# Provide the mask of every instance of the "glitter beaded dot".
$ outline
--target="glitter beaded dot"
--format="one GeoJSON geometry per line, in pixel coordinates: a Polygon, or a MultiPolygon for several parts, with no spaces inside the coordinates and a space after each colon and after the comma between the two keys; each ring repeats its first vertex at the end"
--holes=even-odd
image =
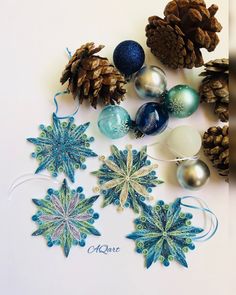
{"type": "Polygon", "coordinates": [[[139,43],[136,42],[131,40],[127,40],[122,42],[115,48],[113,56],[113,60],[115,65],[119,70],[122,73],[127,76],[129,76],[133,74],[139,70],[143,65],[145,60],[145,55],[144,51],[142,47],[139,43]]]}

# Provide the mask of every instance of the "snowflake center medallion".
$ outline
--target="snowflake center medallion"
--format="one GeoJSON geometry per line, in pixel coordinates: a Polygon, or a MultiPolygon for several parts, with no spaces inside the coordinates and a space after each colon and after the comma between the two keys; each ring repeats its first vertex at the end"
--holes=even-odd
{"type": "Polygon", "coordinates": [[[130,176],[127,176],[125,179],[126,182],[129,182],[130,180],[130,176]]]}
{"type": "Polygon", "coordinates": [[[163,237],[167,237],[168,235],[169,234],[165,231],[162,232],[163,237]]]}
{"type": "Polygon", "coordinates": [[[144,201],[149,198],[153,187],[164,182],[157,179],[155,169],[159,166],[156,164],[152,164],[147,158],[146,147],[142,148],[139,153],[137,150],[132,150],[132,146],[129,144],[125,150],[119,150],[114,144],[111,148],[112,155],[107,159],[103,156],[99,158],[103,163],[102,167],[97,171],[92,173],[98,177],[101,191],[105,198],[103,206],[106,206],[113,203],[118,206],[118,210],[130,207],[138,214],[140,207],[144,208],[148,205],[145,205],[144,201]]]}
{"type": "Polygon", "coordinates": [[[64,219],[66,222],[69,221],[70,218],[67,214],[66,216],[65,214],[64,219]]]}
{"type": "Polygon", "coordinates": [[[60,141],[55,143],[56,144],[53,144],[52,148],[52,152],[56,154],[58,153],[60,154],[65,153],[68,147],[69,147],[69,143],[67,148],[67,143],[64,139],[60,141]]]}
{"type": "Polygon", "coordinates": [[[59,172],[64,172],[73,183],[75,181],[74,177],[75,169],[86,169],[86,165],[84,163],[87,157],[95,157],[98,155],[89,149],[90,143],[94,141],[93,137],[88,138],[85,132],[89,126],[89,122],[83,125],[77,126],[73,123],[75,119],[71,118],[66,122],[61,122],[59,118],[53,113],[53,122],[52,126],[48,126],[40,125],[41,133],[38,138],[28,138],[27,140],[36,145],[36,152],[31,155],[39,161],[39,166],[35,173],[38,173],[47,168],[52,175],[52,176],[56,177],[59,172]]]}

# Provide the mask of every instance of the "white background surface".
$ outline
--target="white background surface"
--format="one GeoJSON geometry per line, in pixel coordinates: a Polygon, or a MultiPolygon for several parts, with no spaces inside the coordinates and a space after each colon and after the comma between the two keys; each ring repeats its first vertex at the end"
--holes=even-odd
{"type": "MultiPolygon", "coordinates": [[[[32,197],[39,198],[43,197],[48,186],[57,187],[53,182],[32,181],[21,186],[14,193],[10,202],[6,192],[15,178],[26,173],[31,173],[37,168],[37,162],[29,157],[34,147],[26,142],[25,137],[37,137],[39,123],[49,124],[54,110],[53,95],[56,91],[63,89],[59,84],[60,75],[68,59],[64,50],[67,46],[73,51],[88,40],[107,45],[101,54],[110,58],[115,47],[119,42],[128,39],[136,40],[143,45],[147,54],[146,63],[158,65],[158,61],[152,57],[145,45],[145,35],[144,30],[148,17],[155,14],[161,16],[167,0],[128,1],[122,0],[118,1],[44,0],[39,1],[25,0],[1,0],[0,20],[1,40],[1,70],[0,74],[1,88],[1,134],[0,221],[1,236],[0,251],[0,293],[6,295],[72,294],[91,295],[117,295],[124,294],[135,295],[158,294],[163,295],[180,294],[184,295],[211,294],[218,295],[235,293],[228,280],[230,270],[228,240],[228,216],[229,210],[228,187],[213,169],[210,183],[200,191],[192,193],[181,189],[175,180],[175,164],[160,163],[159,175],[166,183],[156,188],[153,193],[156,198],[171,202],[177,197],[189,194],[204,198],[219,218],[220,226],[216,236],[208,242],[196,245],[196,250],[187,255],[189,269],[185,269],[174,263],[168,268],[164,268],[158,262],[146,271],[142,255],[135,254],[133,241],[125,239],[125,235],[133,231],[133,220],[136,216],[129,210],[121,214],[117,213],[114,207],[100,208],[101,198],[96,205],[96,209],[100,211],[100,218],[96,224],[97,228],[103,233],[101,238],[89,237],[85,248],[72,248],[69,258],[65,259],[60,247],[48,248],[42,237],[32,238],[31,234],[35,229],[35,224],[30,220],[35,211],[31,201],[32,197]],[[121,247],[120,253],[111,255],[86,254],[89,245],[105,244],[121,247]]],[[[83,106],[76,117],[76,123],[91,121],[91,126],[87,133],[97,138],[92,148],[100,154],[108,155],[111,142],[99,134],[96,123],[99,112],[83,106]]],[[[228,1],[214,0],[220,7],[217,17],[224,27],[220,35],[221,42],[216,51],[210,54],[203,50],[205,60],[226,57],[228,53],[228,1]]],[[[171,119],[170,127],[186,124],[194,125],[202,133],[210,126],[218,123],[208,110],[200,108],[198,112],[188,119],[179,121],[171,119]]],[[[92,189],[96,184],[96,178],[88,173],[97,169],[100,164],[97,159],[87,160],[88,170],[77,172],[78,185],[84,185],[86,196],[93,195],[92,189]]],[[[130,84],[126,102],[122,105],[134,116],[137,108],[144,102],[135,95],[130,84]]],[[[128,142],[138,147],[158,141],[158,137],[150,137],[137,141],[128,136],[115,142],[122,149],[128,142]]],[[[168,86],[186,82],[182,73],[166,71],[168,78],[168,86]]],[[[60,108],[66,113],[74,108],[73,99],[65,99],[60,108]]],[[[195,69],[192,82],[188,80],[194,87],[199,70],[195,69]]],[[[213,1],[206,1],[210,7],[213,1]]],[[[201,226],[200,215],[197,223],[201,226]]]]}

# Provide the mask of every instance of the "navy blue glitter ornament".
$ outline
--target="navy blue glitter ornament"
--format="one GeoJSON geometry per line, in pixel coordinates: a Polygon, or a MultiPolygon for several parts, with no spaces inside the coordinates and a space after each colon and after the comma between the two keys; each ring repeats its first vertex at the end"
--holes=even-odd
{"type": "Polygon", "coordinates": [[[136,42],[131,40],[127,40],[120,43],[115,49],[113,55],[113,60],[116,67],[121,73],[127,76],[129,76],[140,70],[144,63],[145,59],[145,55],[144,51],[142,47],[139,43],[136,42]]]}
{"type": "Polygon", "coordinates": [[[154,102],[150,102],[141,106],[137,112],[135,120],[135,122],[137,129],[146,135],[154,135],[158,134],[162,132],[166,129],[168,123],[169,117],[167,109],[162,105],[159,103],[154,102]]]}

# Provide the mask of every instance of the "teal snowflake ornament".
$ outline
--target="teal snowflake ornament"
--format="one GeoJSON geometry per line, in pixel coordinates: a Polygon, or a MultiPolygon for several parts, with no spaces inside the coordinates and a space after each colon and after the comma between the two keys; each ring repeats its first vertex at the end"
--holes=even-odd
{"type": "Polygon", "coordinates": [[[65,179],[61,187],[58,191],[49,188],[47,196],[43,199],[32,199],[33,203],[37,206],[38,210],[36,214],[32,216],[32,220],[38,224],[38,229],[31,235],[36,236],[42,235],[46,238],[48,246],[59,245],[64,249],[65,256],[68,257],[72,245],[79,245],[84,248],[85,244],[85,240],[88,234],[89,235],[101,236],[99,232],[93,225],[94,221],[99,218],[98,213],[94,213],[92,206],[99,196],[94,196],[89,198],[85,198],[82,187],[78,187],[77,190],[70,190],[65,179]]]}
{"type": "Polygon", "coordinates": [[[193,243],[193,239],[197,239],[197,235],[203,231],[203,229],[192,226],[190,220],[193,216],[189,213],[185,213],[181,211],[181,200],[179,197],[176,201],[169,205],[166,204],[162,201],[157,202],[156,206],[152,207],[149,207],[149,210],[145,210],[140,217],[135,220],[136,227],[136,231],[126,237],[133,240],[136,242],[136,252],[143,254],[146,258],[146,267],[148,268],[155,262],[159,261],[165,265],[163,266],[169,266],[170,262],[171,261],[175,260],[183,266],[188,267],[186,260],[185,253],[187,253],[189,249],[193,250],[195,247],[193,243]]]}
{"type": "Polygon", "coordinates": [[[157,164],[152,164],[147,158],[147,148],[143,147],[140,151],[132,150],[132,146],[130,145],[123,151],[118,149],[114,144],[111,148],[112,155],[107,159],[103,156],[99,158],[103,163],[102,167],[99,170],[91,173],[98,177],[101,191],[104,196],[104,207],[112,203],[118,206],[119,210],[122,210],[127,207],[132,208],[137,214],[140,210],[140,207],[145,208],[147,205],[143,202],[147,199],[150,199],[150,193],[152,192],[152,188],[163,182],[157,178],[155,170],[158,166],[157,164]]]}
{"type": "Polygon", "coordinates": [[[64,172],[73,183],[75,181],[74,177],[75,169],[86,169],[86,165],[84,163],[87,157],[95,157],[98,155],[89,149],[90,143],[94,141],[93,137],[88,137],[85,133],[90,123],[88,123],[78,126],[74,124],[74,118],[70,117],[67,122],[65,121],[61,122],[54,112],[53,117],[53,124],[49,126],[40,125],[41,132],[39,138],[28,138],[27,140],[36,146],[36,151],[31,155],[39,161],[39,166],[35,173],[38,173],[47,168],[52,175],[52,176],[57,177],[58,173],[64,172]]]}

